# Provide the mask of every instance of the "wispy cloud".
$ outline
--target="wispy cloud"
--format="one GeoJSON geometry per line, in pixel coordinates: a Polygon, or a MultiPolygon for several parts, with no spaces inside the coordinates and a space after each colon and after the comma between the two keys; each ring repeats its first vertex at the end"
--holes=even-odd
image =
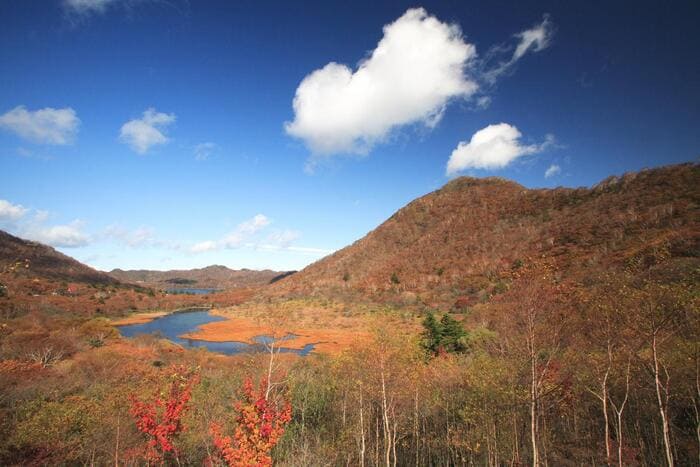
{"type": "Polygon", "coordinates": [[[317,257],[320,256],[324,256],[332,253],[336,250],[308,247],[303,247],[290,245],[286,246],[282,246],[273,244],[260,244],[255,246],[256,249],[263,251],[285,251],[304,254],[317,257]]]}
{"type": "Polygon", "coordinates": [[[184,249],[180,243],[167,240],[158,236],[154,228],[147,226],[141,226],[134,229],[130,229],[118,224],[111,224],[104,229],[96,236],[96,240],[116,243],[124,247],[135,249],[153,248],[177,251],[184,249]]]}
{"type": "Polygon", "coordinates": [[[461,141],[449,157],[446,173],[449,176],[466,169],[497,169],[504,168],[519,157],[540,152],[555,144],[554,136],[548,135],[543,143],[526,145],[521,142],[522,134],[516,127],[506,123],[490,125],[474,133],[469,141],[461,141]]]}
{"type": "Polygon", "coordinates": [[[225,248],[238,248],[247,240],[252,236],[269,225],[271,222],[269,218],[262,214],[258,214],[250,219],[241,223],[230,233],[223,238],[220,243],[225,248]]]}
{"type": "Polygon", "coordinates": [[[193,245],[190,249],[191,252],[196,254],[210,251],[214,251],[220,248],[220,244],[215,241],[208,240],[208,241],[199,242],[193,245]]]}
{"type": "Polygon", "coordinates": [[[82,15],[87,15],[97,13],[104,13],[109,6],[116,4],[120,0],[64,0],[62,4],[64,8],[67,12],[82,15]]]}
{"type": "Polygon", "coordinates": [[[37,224],[30,225],[22,233],[25,238],[56,247],[74,248],[88,245],[92,240],[90,236],[84,232],[84,222],[80,220],[76,220],[68,224],[49,226],[37,224]]]}
{"type": "Polygon", "coordinates": [[[271,223],[271,220],[266,216],[262,214],[258,214],[253,217],[238,224],[235,229],[219,240],[208,240],[196,243],[190,248],[190,252],[195,253],[201,253],[223,249],[235,249],[244,246],[252,237],[271,223]]]}
{"type": "Polygon", "coordinates": [[[13,222],[18,220],[22,218],[29,210],[18,204],[13,204],[9,201],[0,199],[0,222],[6,222],[8,221],[13,222]]]}
{"type": "MultiPolygon", "coordinates": [[[[554,29],[548,15],[545,15],[542,21],[536,25],[515,35],[518,41],[509,59],[505,60],[500,60],[498,64],[484,72],[484,78],[487,82],[494,83],[498,78],[512,70],[516,63],[527,54],[541,51],[547,48],[551,44],[554,33],[554,29]]],[[[488,55],[492,58],[501,55],[501,51],[509,50],[501,45],[492,49],[488,55]]]]}
{"type": "Polygon", "coordinates": [[[85,246],[91,243],[93,238],[84,231],[85,223],[78,219],[66,224],[51,225],[48,223],[50,216],[48,211],[32,209],[6,200],[0,200],[0,228],[20,237],[49,245],[55,247],[64,247],[69,248],[85,246]]]}
{"type": "Polygon", "coordinates": [[[61,145],[70,144],[79,130],[80,120],[75,112],[71,107],[56,109],[49,107],[33,111],[27,110],[25,106],[20,105],[0,116],[0,127],[10,131],[22,138],[31,142],[40,144],[61,145]]]}
{"type": "Polygon", "coordinates": [[[128,121],[121,127],[120,134],[120,139],[131,147],[136,152],[140,154],[145,154],[152,146],[166,144],[169,140],[165,133],[168,126],[177,120],[175,115],[158,112],[153,108],[148,108],[143,114],[141,118],[128,121]]]}
{"type": "Polygon", "coordinates": [[[556,164],[551,164],[547,169],[544,174],[545,178],[550,178],[560,174],[561,170],[560,166],[556,164]]]}
{"type": "Polygon", "coordinates": [[[113,224],[104,229],[103,238],[121,243],[132,248],[148,246],[154,245],[157,242],[154,230],[148,227],[140,227],[134,230],[129,230],[119,225],[113,224]]]}
{"type": "Polygon", "coordinates": [[[209,159],[214,153],[218,149],[218,145],[212,142],[206,142],[195,145],[193,149],[195,159],[199,161],[203,161],[209,159]]]}
{"type": "Polygon", "coordinates": [[[241,223],[231,232],[219,240],[207,240],[196,243],[189,248],[190,253],[197,254],[228,249],[248,248],[263,251],[285,251],[317,256],[331,253],[332,250],[308,247],[297,246],[293,244],[301,237],[301,233],[295,230],[284,229],[271,232],[265,236],[260,236],[273,222],[264,214],[259,214],[241,223]]]}

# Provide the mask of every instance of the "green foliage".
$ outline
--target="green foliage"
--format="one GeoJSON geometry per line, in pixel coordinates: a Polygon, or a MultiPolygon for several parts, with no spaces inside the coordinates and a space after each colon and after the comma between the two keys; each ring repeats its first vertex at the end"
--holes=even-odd
{"type": "Polygon", "coordinates": [[[435,318],[432,312],[430,311],[422,323],[424,328],[422,345],[425,350],[433,353],[437,353],[439,347],[440,347],[442,339],[442,330],[439,322],[435,318]]]}
{"type": "Polygon", "coordinates": [[[508,286],[504,281],[500,280],[493,286],[492,293],[494,295],[498,295],[504,293],[508,290],[508,286]]]}
{"type": "Polygon", "coordinates": [[[90,347],[95,348],[102,347],[104,344],[104,340],[98,337],[92,337],[88,339],[88,345],[90,345],[90,347]]]}
{"type": "Polygon", "coordinates": [[[463,352],[467,350],[468,346],[468,335],[461,323],[448,314],[444,314],[439,322],[432,313],[428,313],[423,322],[423,328],[424,326],[422,345],[425,350],[434,354],[438,354],[443,352],[454,353],[463,352]]]}
{"type": "Polygon", "coordinates": [[[348,282],[350,279],[350,274],[347,272],[345,272],[342,278],[344,282],[348,282]]]}
{"type": "Polygon", "coordinates": [[[393,272],[391,275],[390,279],[391,283],[395,284],[399,284],[400,282],[400,280],[396,272],[393,272]]]}
{"type": "Polygon", "coordinates": [[[99,423],[99,418],[94,416],[99,410],[96,403],[87,399],[83,396],[73,396],[60,401],[47,401],[35,400],[26,404],[17,411],[20,417],[10,441],[20,451],[30,451],[52,448],[46,454],[56,462],[49,460],[46,464],[79,464],[77,453],[86,450],[87,446],[90,441],[88,435],[99,423]]]}
{"type": "Polygon", "coordinates": [[[462,352],[467,349],[466,342],[467,333],[461,323],[448,314],[444,314],[440,322],[442,329],[442,345],[447,352],[462,352]]]}

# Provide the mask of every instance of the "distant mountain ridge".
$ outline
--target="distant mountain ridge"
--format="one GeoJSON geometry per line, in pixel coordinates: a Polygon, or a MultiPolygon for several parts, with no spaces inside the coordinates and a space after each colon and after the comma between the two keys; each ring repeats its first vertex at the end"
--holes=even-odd
{"type": "Polygon", "coordinates": [[[483,301],[507,288],[509,277],[527,261],[549,262],[563,276],[577,280],[603,268],[618,269],[633,261],[641,261],[653,250],[664,249],[671,260],[665,263],[668,268],[678,267],[682,274],[700,267],[700,166],[690,163],[652,169],[610,177],[590,188],[528,189],[514,182],[496,177],[482,178],[460,177],[449,182],[440,189],[412,201],[363,238],[294,274],[269,286],[264,293],[269,296],[319,296],[444,307],[463,306],[483,301]]]}
{"type": "Polygon", "coordinates": [[[107,274],[119,281],[161,288],[174,288],[183,287],[206,288],[226,289],[267,285],[281,276],[287,275],[293,272],[281,272],[269,270],[254,270],[246,269],[234,270],[222,265],[213,265],[202,268],[185,270],[156,271],[152,270],[128,270],[114,269],[107,274]]]}

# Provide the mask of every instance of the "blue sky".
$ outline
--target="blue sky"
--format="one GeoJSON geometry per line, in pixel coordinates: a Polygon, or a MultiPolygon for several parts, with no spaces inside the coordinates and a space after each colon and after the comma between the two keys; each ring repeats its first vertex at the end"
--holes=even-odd
{"type": "Polygon", "coordinates": [[[589,186],[611,174],[698,159],[700,143],[700,32],[700,5],[696,2],[581,2],[303,2],[188,2],[180,0],[79,0],[49,1],[0,2],[0,229],[54,245],[62,251],[100,269],[124,268],[175,269],[221,264],[234,268],[298,269],[362,237],[410,200],[434,190],[456,175],[508,177],[528,187],[589,186]]]}

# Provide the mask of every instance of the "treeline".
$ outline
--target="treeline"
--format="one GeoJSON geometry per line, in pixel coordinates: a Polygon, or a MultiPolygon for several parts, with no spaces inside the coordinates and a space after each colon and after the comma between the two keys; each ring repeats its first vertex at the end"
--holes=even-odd
{"type": "Polygon", "coordinates": [[[336,356],[317,355],[306,358],[269,354],[222,357],[203,351],[187,351],[149,336],[128,342],[116,336],[98,320],[80,324],[55,316],[34,314],[3,322],[0,337],[0,465],[112,464],[141,465],[149,460],[184,465],[227,462],[224,449],[228,444],[230,457],[241,450],[239,430],[250,440],[271,412],[274,443],[265,443],[276,465],[351,465],[372,466],[421,465],[697,465],[700,460],[700,381],[698,277],[684,273],[672,280],[659,280],[649,268],[590,278],[585,287],[563,281],[556,272],[543,267],[533,271],[523,267],[508,285],[508,291],[456,320],[448,315],[424,316],[425,333],[408,335],[391,326],[381,327],[371,343],[336,356]],[[162,421],[169,393],[182,402],[182,391],[171,392],[183,365],[197,374],[185,380],[187,400],[178,413],[178,429],[169,432],[176,459],[168,450],[147,458],[144,449],[155,438],[137,422],[149,410],[134,410],[134,403],[150,404],[155,422],[162,421]],[[53,360],[31,359],[28,350],[42,342],[53,342],[53,360]],[[267,382],[265,391],[244,382],[267,382]],[[71,352],[56,353],[70,339],[71,352]],[[292,406],[287,420],[286,403],[292,406]]]}

